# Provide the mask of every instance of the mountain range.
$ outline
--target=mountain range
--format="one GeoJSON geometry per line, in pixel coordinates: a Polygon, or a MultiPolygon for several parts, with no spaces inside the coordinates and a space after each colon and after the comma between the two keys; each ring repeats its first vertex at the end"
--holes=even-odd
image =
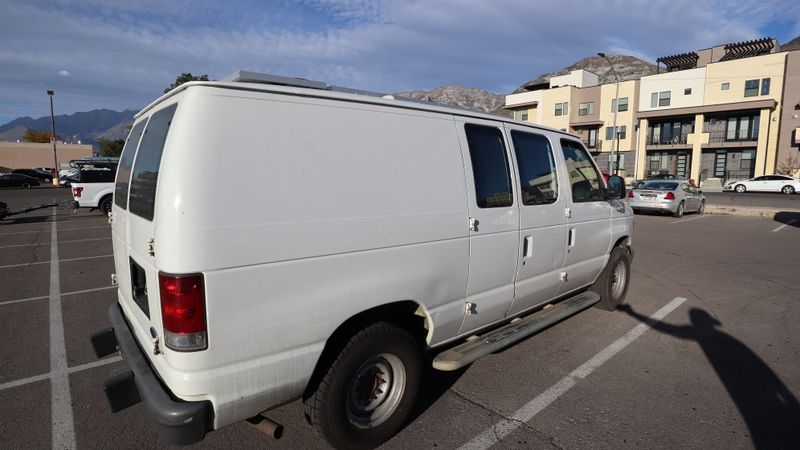
{"type": "MultiPolygon", "coordinates": [[[[126,137],[136,111],[130,110],[119,112],[106,109],[99,109],[86,112],[56,116],[56,132],[63,141],[95,144],[101,139],[122,139],[126,137]]],[[[395,96],[459,107],[478,111],[510,116],[510,112],[503,109],[506,96],[479,89],[455,85],[445,85],[429,91],[422,90],[394,93],[395,96]]],[[[578,69],[585,69],[598,74],[601,83],[614,82],[614,75],[607,60],[598,56],[590,56],[582,59],[573,64],[556,71],[542,74],[519,86],[513,93],[523,92],[527,86],[547,83],[551,77],[565,74],[578,69]]],[[[657,73],[655,65],[636,57],[627,55],[608,55],[621,81],[639,78],[657,73]]],[[[26,130],[50,131],[50,117],[35,118],[27,117],[20,117],[0,127],[0,141],[10,141],[21,140],[26,130]]],[[[800,49],[800,35],[780,47],[782,51],[787,51],[800,49]]]]}

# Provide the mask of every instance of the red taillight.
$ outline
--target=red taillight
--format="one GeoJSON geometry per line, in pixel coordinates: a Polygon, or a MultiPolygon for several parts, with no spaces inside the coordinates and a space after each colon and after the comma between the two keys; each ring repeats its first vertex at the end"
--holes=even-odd
{"type": "Polygon", "coordinates": [[[166,346],[174,350],[183,351],[193,351],[207,348],[206,318],[205,309],[204,281],[202,274],[180,275],[172,275],[159,273],[159,281],[162,321],[166,346]]]}
{"type": "Polygon", "coordinates": [[[671,192],[667,192],[667,193],[664,198],[666,200],[674,200],[675,198],[674,194],[671,192]]]}
{"type": "Polygon", "coordinates": [[[81,194],[84,189],[83,187],[72,187],[73,195],[76,198],[80,198],[81,196],[81,194]]]}
{"type": "Polygon", "coordinates": [[[628,198],[634,198],[634,196],[633,191],[629,191],[628,196],[628,198]]]}

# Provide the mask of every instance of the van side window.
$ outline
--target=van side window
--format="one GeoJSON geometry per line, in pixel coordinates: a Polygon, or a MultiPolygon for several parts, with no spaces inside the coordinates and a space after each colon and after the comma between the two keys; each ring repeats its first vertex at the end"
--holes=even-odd
{"type": "Polygon", "coordinates": [[[521,187],[522,203],[526,205],[537,205],[554,203],[557,199],[558,193],[557,176],[551,147],[548,139],[544,136],[531,133],[512,130],[511,134],[518,166],[521,187]]]}
{"type": "Polygon", "coordinates": [[[136,152],[146,120],[142,120],[132,130],[129,135],[123,149],[121,158],[118,166],[114,196],[114,201],[116,205],[124,209],[127,209],[129,180],[136,152]]]}
{"type": "Polygon", "coordinates": [[[131,181],[129,205],[130,212],[148,220],[153,220],[158,173],[164,145],[172,118],[178,104],[174,104],[153,114],[150,119],[141,140],[141,144],[135,160],[131,181]]]}
{"type": "Polygon", "coordinates": [[[567,169],[569,174],[572,193],[572,201],[578,203],[583,202],[604,201],[604,196],[599,174],[586,150],[582,146],[581,144],[567,139],[562,139],[561,144],[566,162],[567,169]]]}
{"type": "Polygon", "coordinates": [[[475,187],[477,205],[481,208],[505,207],[513,205],[510,175],[503,136],[499,128],[469,124],[465,124],[465,130],[469,148],[475,187]]]}

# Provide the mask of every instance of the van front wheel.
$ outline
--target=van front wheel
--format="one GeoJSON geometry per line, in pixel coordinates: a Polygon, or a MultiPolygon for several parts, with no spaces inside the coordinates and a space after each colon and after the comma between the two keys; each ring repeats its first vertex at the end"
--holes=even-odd
{"type": "Polygon", "coordinates": [[[596,306],[600,309],[610,311],[615,310],[618,306],[623,304],[628,288],[630,277],[630,264],[631,258],[626,248],[622,247],[616,247],[611,253],[608,264],[598,279],[589,289],[599,294],[601,299],[596,306]]]}
{"type": "Polygon", "coordinates": [[[374,448],[393,436],[404,426],[413,406],[418,391],[421,368],[420,344],[405,330],[389,322],[377,322],[363,329],[350,338],[314,390],[304,401],[307,415],[319,434],[335,448],[374,448]]]}

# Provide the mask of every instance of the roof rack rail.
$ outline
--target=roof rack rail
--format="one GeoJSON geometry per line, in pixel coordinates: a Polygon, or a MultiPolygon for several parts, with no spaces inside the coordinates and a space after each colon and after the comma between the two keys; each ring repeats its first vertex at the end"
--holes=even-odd
{"type": "Polygon", "coordinates": [[[258,83],[315,89],[369,96],[383,97],[387,94],[364,90],[330,85],[324,82],[299,78],[290,77],[239,70],[221,79],[222,82],[237,82],[258,83]]]}

